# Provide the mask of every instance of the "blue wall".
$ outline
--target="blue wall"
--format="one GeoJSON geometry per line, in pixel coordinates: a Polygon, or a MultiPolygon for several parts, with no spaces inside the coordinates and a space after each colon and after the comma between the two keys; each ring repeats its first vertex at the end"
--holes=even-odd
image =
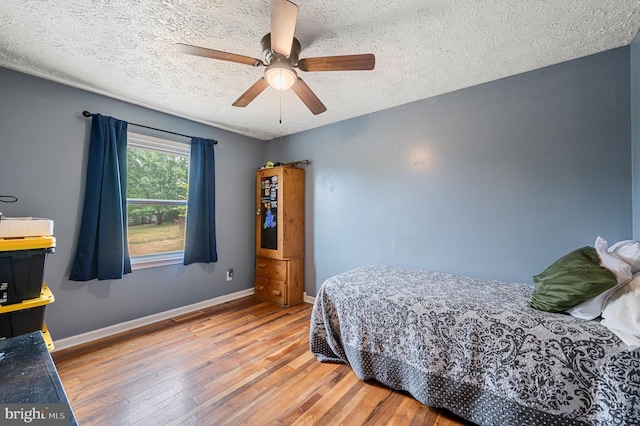
{"type": "Polygon", "coordinates": [[[306,291],[313,296],[323,280],[334,274],[363,264],[382,263],[432,269],[476,276],[526,282],[560,256],[576,248],[593,244],[598,234],[611,242],[632,237],[630,94],[630,50],[629,46],[455,92],[268,142],[268,159],[274,161],[312,160],[306,174],[306,291]]]}
{"type": "Polygon", "coordinates": [[[633,171],[633,231],[634,239],[640,240],[640,33],[638,33],[630,47],[631,75],[631,109],[632,143],[633,171]]]}
{"type": "MultiPolygon", "coordinates": [[[[57,301],[46,307],[45,319],[54,339],[59,339],[246,289],[252,288],[254,269],[254,172],[264,162],[265,144],[260,141],[40,79],[0,68],[0,194],[16,195],[20,202],[13,204],[0,203],[0,210],[7,216],[30,216],[52,218],[55,222],[54,232],[57,239],[56,253],[48,257],[45,278],[57,301]],[[90,124],[80,113],[85,109],[129,121],[191,135],[218,139],[216,148],[217,226],[219,263],[213,264],[175,265],[135,271],[121,280],[80,283],[68,281],[80,223],[90,124]],[[234,281],[226,282],[226,271],[229,267],[234,269],[234,281]]],[[[143,131],[132,126],[131,131],[143,131]]]]}

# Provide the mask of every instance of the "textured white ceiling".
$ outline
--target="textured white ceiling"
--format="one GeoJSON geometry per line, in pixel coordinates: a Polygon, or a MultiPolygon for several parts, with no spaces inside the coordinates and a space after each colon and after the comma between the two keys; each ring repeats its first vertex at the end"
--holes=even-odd
{"type": "Polygon", "coordinates": [[[640,2],[636,0],[321,0],[298,0],[299,16],[295,34],[302,44],[301,57],[372,53],[377,57],[374,71],[298,73],[329,109],[315,117],[291,91],[281,93],[269,87],[245,109],[230,106],[262,74],[264,69],[177,53],[175,43],[181,42],[263,59],[259,40],[270,31],[270,0],[1,0],[0,5],[0,66],[56,81],[264,140],[325,125],[425,98],[629,44],[640,29],[640,2]]]}

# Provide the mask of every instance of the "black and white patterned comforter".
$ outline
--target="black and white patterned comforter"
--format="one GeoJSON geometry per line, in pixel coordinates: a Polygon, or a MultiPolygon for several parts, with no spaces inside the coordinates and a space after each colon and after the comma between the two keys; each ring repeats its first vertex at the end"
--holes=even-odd
{"type": "Polygon", "coordinates": [[[566,315],[541,312],[527,306],[534,286],[377,265],[364,267],[332,277],[323,284],[316,298],[311,320],[310,339],[311,350],[320,361],[348,363],[361,380],[374,379],[392,388],[407,391],[420,402],[430,406],[446,408],[466,419],[482,425],[555,425],[568,424],[611,425],[640,425],[640,351],[631,351],[610,331],[596,321],[585,321],[566,315]]]}

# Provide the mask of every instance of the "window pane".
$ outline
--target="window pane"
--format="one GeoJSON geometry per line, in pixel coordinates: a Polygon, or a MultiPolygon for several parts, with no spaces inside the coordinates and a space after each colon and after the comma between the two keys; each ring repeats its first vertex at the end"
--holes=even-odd
{"type": "Polygon", "coordinates": [[[130,256],[134,256],[177,251],[183,251],[184,245],[186,206],[148,205],[128,205],[128,237],[130,256]]]}
{"type": "Polygon", "coordinates": [[[128,148],[128,171],[127,198],[178,200],[187,200],[188,194],[188,157],[161,153],[140,149],[128,148]]]}
{"type": "Polygon", "coordinates": [[[188,156],[173,152],[156,152],[147,147],[128,147],[128,168],[127,197],[132,203],[127,205],[128,221],[128,240],[130,256],[144,256],[184,250],[184,241],[186,210],[186,202],[188,195],[188,156]],[[183,205],[174,205],[175,200],[181,200],[183,205]],[[172,200],[160,204],[160,200],[172,200]]]}

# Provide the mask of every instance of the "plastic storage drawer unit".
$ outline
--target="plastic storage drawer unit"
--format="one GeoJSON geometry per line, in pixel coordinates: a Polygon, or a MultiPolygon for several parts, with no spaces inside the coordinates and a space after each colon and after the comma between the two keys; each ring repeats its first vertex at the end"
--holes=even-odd
{"type": "Polygon", "coordinates": [[[47,255],[55,252],[55,238],[51,236],[44,236],[40,237],[8,238],[0,238],[0,306],[20,303],[25,300],[37,298],[40,296],[47,255]]]}
{"type": "Polygon", "coordinates": [[[46,330],[44,323],[44,316],[46,305],[51,303],[55,300],[53,295],[46,284],[41,283],[41,291],[38,298],[29,299],[19,303],[0,307],[0,339],[5,338],[12,337],[40,330],[46,330]]]}

